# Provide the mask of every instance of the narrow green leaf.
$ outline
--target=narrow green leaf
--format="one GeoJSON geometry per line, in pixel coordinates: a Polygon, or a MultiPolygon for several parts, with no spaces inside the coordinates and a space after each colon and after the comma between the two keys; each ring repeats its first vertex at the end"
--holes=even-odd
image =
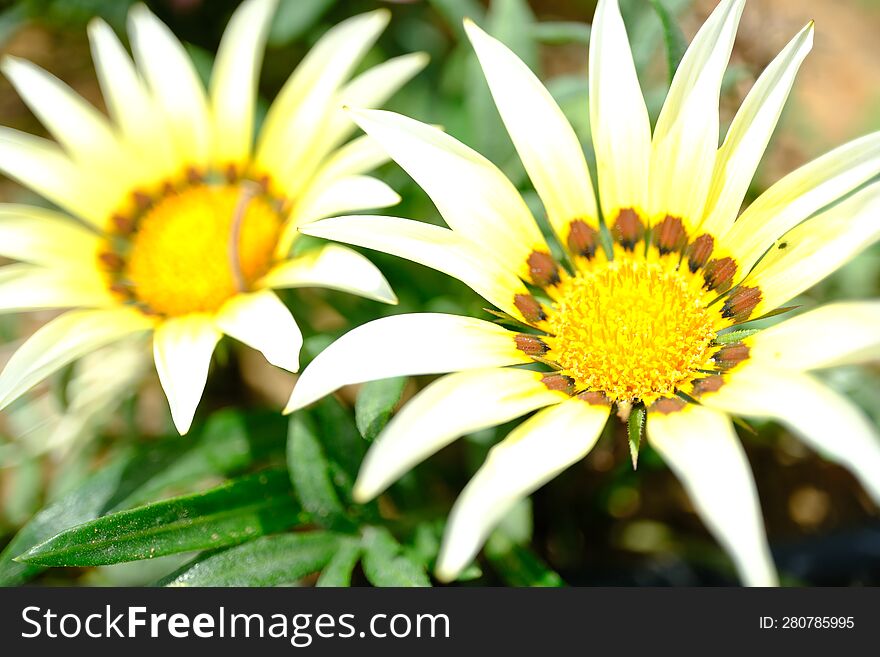
{"type": "Polygon", "coordinates": [[[199,436],[182,438],[177,436],[142,447],[123,450],[68,494],[43,508],[16,535],[0,555],[0,586],[11,586],[23,583],[40,572],[44,567],[12,561],[14,557],[66,529],[94,519],[109,512],[131,507],[151,499],[170,487],[196,482],[205,478],[235,474],[256,463],[283,454],[285,420],[276,413],[257,413],[244,418],[236,412],[222,412],[212,416],[199,436]]]}
{"type": "Polygon", "coordinates": [[[534,23],[531,30],[532,37],[539,42],[548,45],[561,45],[573,43],[589,46],[591,34],[591,26],[585,23],[561,21],[557,22],[546,21],[534,23]]]}
{"type": "Polygon", "coordinates": [[[422,567],[412,561],[404,552],[403,548],[390,533],[386,528],[371,527],[364,530],[364,546],[363,567],[366,577],[376,587],[426,587],[431,586],[430,581],[422,567]]]}
{"type": "Polygon", "coordinates": [[[346,518],[344,505],[341,500],[331,477],[330,468],[317,433],[315,422],[306,411],[300,411],[291,416],[288,439],[288,467],[293,486],[303,508],[311,514],[316,522],[327,527],[351,529],[353,524],[346,518]]]}
{"type": "Polygon", "coordinates": [[[357,427],[364,439],[372,442],[388,422],[395,407],[400,400],[407,382],[407,377],[395,377],[370,382],[363,385],[356,399],[355,412],[357,427]]]}
{"type": "Polygon", "coordinates": [[[293,584],[307,575],[320,571],[331,559],[339,547],[341,538],[338,534],[322,531],[287,534],[262,537],[239,546],[203,554],[158,583],[164,586],[273,586],[293,584]]]}
{"type": "Polygon", "coordinates": [[[729,344],[738,342],[759,332],[761,329],[746,329],[742,330],[736,330],[718,335],[715,339],[715,344],[722,345],[729,344]]]}
{"type": "Polygon", "coordinates": [[[244,542],[266,534],[282,531],[305,521],[296,503],[286,470],[279,469],[247,476],[202,493],[184,496],[109,515],[71,528],[34,547],[18,559],[27,563],[48,566],[93,566],[148,559],[176,553],[217,548],[244,542]]]}
{"type": "Polygon", "coordinates": [[[628,441],[633,467],[634,470],[637,466],[642,434],[644,430],[646,415],[646,411],[643,404],[639,404],[631,410],[628,420],[628,441]]]}
{"type": "Polygon", "coordinates": [[[275,47],[288,45],[301,36],[307,30],[314,25],[333,4],[333,0],[281,0],[272,21],[268,38],[268,44],[275,47]]]}
{"type": "Polygon", "coordinates": [[[687,48],[687,41],[677,22],[666,7],[661,0],[650,0],[651,3],[661,22],[664,41],[666,48],[669,79],[671,83],[687,48]]]}
{"type": "Polygon", "coordinates": [[[494,569],[508,585],[519,587],[561,587],[566,585],[561,577],[528,548],[518,544],[508,538],[501,533],[495,532],[487,543],[485,551],[486,556],[494,569]]]}
{"type": "Polygon", "coordinates": [[[359,542],[355,540],[342,540],[336,552],[323,570],[316,583],[316,587],[347,587],[351,585],[352,572],[362,553],[362,548],[359,542]]]}

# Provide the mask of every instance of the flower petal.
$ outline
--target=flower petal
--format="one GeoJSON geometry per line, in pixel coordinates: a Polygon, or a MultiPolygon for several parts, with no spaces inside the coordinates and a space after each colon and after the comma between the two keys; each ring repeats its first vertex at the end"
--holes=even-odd
{"type": "Polygon", "coordinates": [[[318,287],[339,290],[389,304],[397,304],[397,298],[387,281],[377,267],[364,256],[351,249],[331,244],[288,260],[272,269],[260,282],[261,286],[272,288],[318,287]]]}
{"type": "Polygon", "coordinates": [[[749,417],[773,418],[785,425],[811,447],[826,457],[846,467],[857,477],[876,503],[880,505],[880,435],[873,424],[860,409],[847,399],[806,374],[752,365],[736,370],[722,388],[701,398],[706,405],[749,417]]]}
{"type": "Polygon", "coordinates": [[[205,387],[212,354],[222,334],[214,326],[213,319],[207,315],[190,315],[170,319],[159,324],[154,333],[153,340],[154,358],[160,382],[168,399],[174,424],[181,435],[186,434],[190,428],[199,402],[205,387]]]}
{"type": "Polygon", "coordinates": [[[880,301],[853,301],[829,304],[786,320],[762,331],[748,339],[750,349],[749,360],[763,365],[801,371],[859,363],[880,359],[880,301]]]}
{"type": "Polygon", "coordinates": [[[240,294],[227,301],[218,312],[215,321],[217,328],[226,334],[262,353],[270,364],[295,373],[299,368],[299,355],[303,340],[300,329],[288,309],[274,293],[268,290],[263,290],[249,294],[240,294]]]}
{"type": "Polygon", "coordinates": [[[819,210],[835,202],[880,173],[880,131],[848,143],[799,168],[772,186],[747,208],[721,241],[722,245],[734,255],[743,274],[747,273],[774,241],[819,210]]]}
{"type": "Polygon", "coordinates": [[[390,158],[385,150],[373,139],[366,134],[347,143],[332,153],[323,163],[316,173],[310,185],[322,185],[343,177],[364,174],[388,162],[390,158]]]}
{"type": "Polygon", "coordinates": [[[299,227],[302,233],[377,250],[411,260],[447,274],[462,281],[492,304],[515,317],[522,319],[521,313],[514,305],[515,295],[529,292],[517,276],[486,257],[469,242],[449,229],[407,219],[370,215],[338,217],[299,227]]]}
{"type": "Polygon", "coordinates": [[[712,235],[722,235],[730,228],[739,212],[747,190],[776,126],[794,82],[797,72],[813,45],[814,28],[812,21],[796,36],[762,73],[747,96],[732,122],[722,146],[718,152],[708,199],[704,213],[706,217],[700,229],[712,235]]]}
{"type": "MultiPolygon", "coordinates": [[[[597,210],[589,170],[579,141],[570,124],[548,91],[530,69],[504,44],[487,34],[467,18],[464,23],[465,30],[474,48],[498,110],[529,176],[545,207],[549,221],[554,228],[567,227],[575,217],[597,227],[597,210]]],[[[567,232],[561,238],[567,238],[567,232]]]]}
{"type": "Polygon", "coordinates": [[[648,440],[679,478],[706,526],[729,553],[735,563],[743,583],[749,586],[775,586],[778,582],[767,542],[756,489],[748,461],[730,420],[726,415],[700,406],[689,405],[682,411],[668,414],[650,413],[646,427],[648,440]]]}
{"type": "MultiPolygon", "coordinates": [[[[137,149],[139,159],[155,181],[177,174],[178,163],[167,125],[160,113],[128,54],[111,28],[102,19],[94,19],[89,24],[88,31],[94,63],[107,109],[126,142],[137,149]]],[[[151,184],[151,180],[144,180],[144,184],[151,184]]]]}
{"type": "Polygon", "coordinates": [[[102,230],[125,190],[102,186],[97,178],[88,171],[78,166],[68,158],[56,143],[8,128],[0,126],[0,171],[94,226],[102,230]]]}
{"type": "Polygon", "coordinates": [[[99,237],[69,216],[44,208],[26,205],[0,204],[0,256],[40,265],[94,270],[101,241],[99,237]]]}
{"type": "Polygon", "coordinates": [[[490,162],[457,140],[436,128],[392,112],[377,110],[351,110],[352,116],[365,132],[381,143],[395,161],[408,172],[430,197],[449,226],[458,233],[484,249],[486,253],[525,278],[529,276],[528,257],[534,251],[548,251],[545,241],[527,206],[512,183],[490,162]]]}
{"type": "Polygon", "coordinates": [[[700,222],[712,178],[719,138],[719,101],[722,79],[728,63],[745,0],[723,0],[698,32],[679,65],[654,131],[650,171],[651,205],[649,209],[652,223],[668,215],[680,218],[691,231],[700,222]]]}
{"type": "Polygon", "coordinates": [[[651,149],[651,129],[647,110],[639,83],[625,26],[621,16],[617,0],[600,0],[594,16],[589,58],[590,70],[589,74],[591,127],[596,157],[603,214],[609,225],[622,210],[631,208],[643,214],[647,205],[647,189],[651,149]]]}
{"type": "Polygon", "coordinates": [[[285,410],[289,414],[346,385],[404,375],[431,374],[526,363],[533,361],[515,347],[514,333],[495,324],[474,318],[435,313],[419,313],[385,317],[360,326],[348,332],[320,353],[302,373],[285,410]]]}
{"type": "Polygon", "coordinates": [[[578,399],[570,399],[555,406],[541,411],[512,431],[505,439],[490,450],[485,462],[461,493],[450,515],[437,563],[436,574],[441,581],[451,581],[469,564],[495,525],[512,506],[587,454],[596,442],[609,414],[609,407],[591,405],[578,399]]]}
{"type": "Polygon", "coordinates": [[[389,207],[400,202],[400,197],[390,186],[378,179],[364,175],[353,175],[336,179],[323,186],[312,186],[296,206],[291,217],[291,224],[301,224],[339,214],[361,210],[389,207]]]}
{"type": "Polygon", "coordinates": [[[152,321],[135,310],[118,308],[105,310],[85,310],[68,312],[50,321],[33,334],[13,355],[0,376],[0,410],[5,407],[35,385],[71,362],[93,351],[130,335],[148,330],[152,327],[152,321]]]}
{"type": "Polygon", "coordinates": [[[205,90],[192,62],[184,47],[167,26],[163,23],[143,5],[137,4],[129,11],[129,32],[136,61],[148,84],[156,103],[167,119],[178,156],[183,161],[198,167],[204,167],[208,164],[211,153],[211,122],[205,90]]]}
{"type": "Polygon", "coordinates": [[[79,307],[91,307],[96,308],[117,305],[118,301],[113,297],[97,271],[90,271],[85,268],[76,270],[50,269],[28,264],[15,264],[0,267],[0,313],[27,311],[45,309],[79,307]]]}
{"type": "Polygon", "coordinates": [[[252,147],[254,118],[259,71],[271,19],[277,5],[277,0],[249,0],[240,5],[231,18],[225,31],[216,55],[210,88],[210,97],[215,137],[215,161],[221,168],[229,164],[242,165],[249,159],[252,147]]]}
{"type": "Polygon", "coordinates": [[[387,25],[391,14],[386,8],[348,18],[327,31],[303,59],[281,90],[267,113],[258,142],[256,160],[258,168],[271,176],[287,195],[295,196],[309,179],[324,153],[323,142],[328,121],[338,108],[337,94],[341,86],[387,25]]]}
{"type": "Polygon", "coordinates": [[[542,407],[559,403],[568,399],[568,395],[558,391],[551,391],[542,382],[542,373],[514,368],[503,368],[457,372],[438,379],[410,400],[391,421],[373,444],[362,464],[354,490],[355,499],[361,502],[368,501],[383,491],[405,471],[463,435],[501,424],[542,407]]]}
{"type": "Polygon", "coordinates": [[[836,205],[790,230],[777,241],[746,278],[746,285],[757,285],[761,291],[761,300],[752,312],[752,316],[758,317],[778,307],[831,274],[872,244],[880,240],[880,184],[875,183],[836,205]]]}

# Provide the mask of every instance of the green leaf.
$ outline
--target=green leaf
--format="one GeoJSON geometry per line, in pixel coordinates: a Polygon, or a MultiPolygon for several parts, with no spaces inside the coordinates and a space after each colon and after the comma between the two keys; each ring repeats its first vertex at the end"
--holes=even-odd
{"type": "Polygon", "coordinates": [[[165,586],[273,586],[293,584],[307,575],[320,571],[331,559],[336,552],[343,537],[332,532],[316,531],[305,533],[296,533],[262,537],[244,544],[220,551],[211,552],[200,556],[163,580],[159,584],[165,586]]]}
{"type": "Polygon", "coordinates": [[[154,498],[161,492],[171,487],[199,481],[209,477],[233,475],[256,463],[283,454],[285,420],[276,413],[255,413],[245,418],[236,412],[221,412],[211,417],[201,435],[184,438],[177,436],[148,445],[122,451],[68,494],[43,508],[16,535],[0,555],[0,586],[10,586],[23,583],[40,572],[44,567],[15,562],[13,558],[66,529],[94,519],[107,513],[136,505],[154,498]]]}
{"type": "Polygon", "coordinates": [[[355,406],[356,425],[361,435],[368,441],[373,441],[388,422],[395,407],[400,400],[407,382],[407,377],[395,377],[369,382],[363,385],[358,395],[355,406]]]}
{"type": "Polygon", "coordinates": [[[296,503],[286,470],[279,469],[247,476],[202,493],[184,496],[109,515],[71,528],[34,547],[18,559],[27,563],[48,566],[96,566],[153,558],[176,553],[217,548],[244,542],[266,534],[282,531],[305,521],[296,503]]]}
{"type": "Polygon", "coordinates": [[[669,79],[671,83],[687,48],[687,41],[675,19],[660,0],[650,0],[651,3],[661,22],[664,41],[666,48],[669,79]]]}
{"type": "Polygon", "coordinates": [[[561,45],[573,43],[589,46],[591,34],[591,26],[585,23],[561,21],[557,22],[547,21],[535,23],[531,29],[531,35],[538,42],[549,45],[561,45]]]}
{"type": "Polygon", "coordinates": [[[436,12],[442,16],[450,27],[455,31],[459,38],[464,38],[463,22],[465,18],[469,18],[477,22],[481,22],[485,12],[482,6],[475,0],[429,0],[429,2],[436,12]]]}
{"type": "Polygon", "coordinates": [[[645,426],[646,412],[645,408],[643,404],[639,404],[631,410],[628,420],[628,442],[633,466],[633,470],[637,468],[638,458],[642,435],[645,426]]]}
{"type": "Polygon", "coordinates": [[[738,330],[725,333],[718,335],[715,339],[715,344],[722,345],[729,344],[738,342],[759,332],[761,329],[746,329],[744,330],[738,330]]]}
{"type": "Polygon", "coordinates": [[[519,587],[560,587],[565,586],[562,578],[529,549],[512,541],[500,532],[495,532],[487,543],[485,551],[486,556],[495,570],[508,585],[519,587]]]}
{"type": "Polygon", "coordinates": [[[422,567],[412,561],[404,552],[403,548],[390,533],[387,529],[376,527],[369,527],[364,532],[364,546],[363,567],[366,577],[376,587],[426,587],[431,586],[430,581],[422,567]]]}
{"type": "Polygon", "coordinates": [[[336,552],[323,570],[316,583],[316,587],[345,587],[350,586],[353,570],[362,553],[362,548],[359,542],[355,540],[342,540],[336,552]]]}
{"type": "Polygon", "coordinates": [[[304,509],[313,515],[315,522],[327,527],[352,529],[352,523],[346,516],[346,509],[339,496],[331,476],[330,467],[317,433],[315,422],[306,411],[300,411],[291,416],[288,439],[287,461],[291,479],[298,498],[304,509]]]}
{"type": "Polygon", "coordinates": [[[269,45],[274,47],[287,45],[303,35],[305,31],[312,27],[333,4],[333,0],[281,0],[271,24],[268,40],[269,45]]]}

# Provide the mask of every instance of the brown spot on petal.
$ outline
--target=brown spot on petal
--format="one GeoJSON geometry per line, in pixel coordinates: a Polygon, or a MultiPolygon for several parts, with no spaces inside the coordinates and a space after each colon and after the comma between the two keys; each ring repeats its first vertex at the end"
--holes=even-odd
{"type": "Polygon", "coordinates": [[[693,393],[696,397],[708,392],[714,392],[720,389],[724,383],[723,377],[719,375],[714,375],[693,382],[693,393]]]}
{"type": "Polygon", "coordinates": [[[724,258],[711,260],[706,266],[704,270],[703,275],[706,285],[709,290],[714,290],[720,293],[726,292],[731,286],[735,275],[737,271],[737,266],[733,258],[726,257],[724,258]]]}
{"type": "Polygon", "coordinates": [[[611,229],[612,236],[627,250],[633,250],[638,242],[644,237],[645,229],[644,225],[636,212],[632,209],[625,209],[620,211],[611,229]]]}
{"type": "Polygon", "coordinates": [[[526,334],[517,334],[515,338],[516,347],[527,355],[532,356],[541,356],[549,351],[549,346],[538,336],[526,334]]]}
{"type": "Polygon", "coordinates": [[[661,254],[665,254],[680,251],[687,243],[687,233],[680,218],[667,215],[661,222],[654,227],[652,241],[661,254]]]}
{"type": "Polygon", "coordinates": [[[110,218],[117,234],[124,236],[129,236],[134,230],[135,226],[135,222],[132,218],[124,216],[120,214],[115,214],[110,218]]]}
{"type": "Polygon", "coordinates": [[[146,193],[140,190],[134,190],[132,194],[133,199],[138,209],[142,212],[146,211],[151,207],[153,202],[151,197],[146,193]]]}
{"type": "Polygon", "coordinates": [[[237,167],[234,163],[230,163],[226,165],[224,171],[224,175],[228,183],[233,183],[237,181],[239,176],[237,167]]]}
{"type": "Polygon", "coordinates": [[[597,231],[582,220],[575,220],[571,222],[567,243],[568,248],[573,253],[591,259],[594,255],[598,244],[599,236],[597,231]]]}
{"type": "Polygon", "coordinates": [[[649,409],[650,412],[657,412],[666,415],[683,410],[686,405],[685,401],[676,397],[660,399],[652,404],[649,409]]]}
{"type": "Polygon", "coordinates": [[[514,305],[528,322],[533,323],[544,321],[547,317],[546,313],[538,300],[533,296],[529,294],[516,294],[514,298],[514,305]]]}
{"type": "Polygon", "coordinates": [[[194,185],[201,183],[203,180],[202,176],[196,168],[192,166],[188,166],[186,170],[186,177],[189,184],[194,185]]]}
{"type": "Polygon", "coordinates": [[[691,243],[687,250],[689,268],[692,273],[696,273],[700,269],[706,265],[713,250],[714,246],[714,238],[708,234],[702,234],[691,243]]]}
{"type": "Polygon", "coordinates": [[[729,369],[746,360],[749,358],[750,350],[748,346],[740,342],[725,345],[714,354],[713,359],[719,368],[725,369],[729,369]]]}
{"type": "Polygon", "coordinates": [[[546,252],[534,251],[528,257],[527,261],[531,278],[533,283],[541,287],[545,287],[558,284],[560,281],[558,266],[553,256],[546,252]]]}
{"type": "Polygon", "coordinates": [[[115,271],[121,271],[125,265],[125,261],[118,254],[111,252],[105,252],[98,255],[99,260],[108,270],[115,271]]]}
{"type": "Polygon", "coordinates": [[[563,392],[569,395],[573,394],[574,390],[574,380],[567,376],[560,374],[549,374],[542,377],[541,382],[550,390],[563,392]]]}
{"type": "Polygon", "coordinates": [[[756,287],[740,287],[728,296],[723,305],[722,312],[722,316],[726,318],[733,319],[735,323],[744,322],[750,317],[753,311],[760,301],[762,297],[760,289],[756,287]]]}
{"type": "Polygon", "coordinates": [[[603,392],[587,391],[588,392],[583,392],[577,395],[577,398],[591,405],[600,406],[611,406],[611,402],[603,392]]]}

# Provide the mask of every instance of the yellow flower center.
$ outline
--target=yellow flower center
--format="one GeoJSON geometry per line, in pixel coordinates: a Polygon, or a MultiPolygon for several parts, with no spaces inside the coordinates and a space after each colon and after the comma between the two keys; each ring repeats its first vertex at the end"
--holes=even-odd
{"type": "Polygon", "coordinates": [[[612,261],[598,259],[572,277],[568,277],[557,286],[554,307],[547,314],[547,329],[551,336],[545,339],[550,349],[545,358],[556,363],[572,379],[576,390],[603,392],[609,400],[617,402],[641,401],[649,405],[659,398],[674,395],[679,387],[702,375],[699,370],[711,370],[716,332],[726,324],[717,307],[707,307],[708,302],[718,295],[706,292],[702,275],[678,267],[679,255],[665,256],[652,263],[631,253],[622,253],[612,261]]]}
{"type": "Polygon", "coordinates": [[[201,184],[166,193],[138,218],[119,268],[120,280],[134,300],[151,312],[169,316],[216,311],[224,302],[238,293],[247,291],[270,267],[279,237],[281,218],[271,199],[246,183],[217,185],[201,184]]]}

